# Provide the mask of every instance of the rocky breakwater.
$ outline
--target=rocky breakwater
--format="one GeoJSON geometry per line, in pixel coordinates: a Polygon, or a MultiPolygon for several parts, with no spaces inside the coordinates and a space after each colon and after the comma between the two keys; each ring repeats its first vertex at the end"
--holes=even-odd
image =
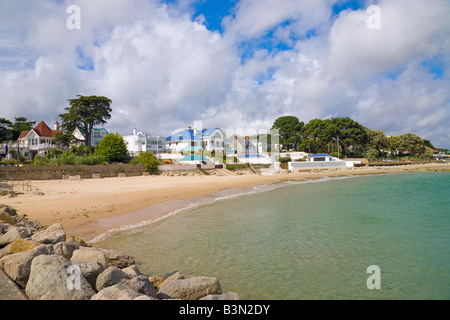
{"type": "MultiPolygon", "coordinates": [[[[18,216],[14,209],[0,204],[0,272],[8,275],[0,278],[4,283],[4,288],[13,288],[22,294],[23,299],[38,300],[159,300],[163,299],[192,300],[236,300],[240,299],[236,293],[230,292],[223,294],[220,283],[217,278],[207,277],[196,277],[186,278],[179,271],[165,278],[157,275],[150,276],[142,274],[136,265],[133,257],[121,253],[115,250],[92,247],[76,237],[68,237],[61,224],[54,224],[46,228],[38,222],[33,222],[18,216]]],[[[0,300],[10,297],[6,294],[0,290],[0,300]]]]}

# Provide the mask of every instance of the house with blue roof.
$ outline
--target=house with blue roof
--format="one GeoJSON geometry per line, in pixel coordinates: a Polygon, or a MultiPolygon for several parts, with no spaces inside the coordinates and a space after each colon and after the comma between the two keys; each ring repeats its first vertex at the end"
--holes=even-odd
{"type": "Polygon", "coordinates": [[[188,126],[187,128],[176,133],[166,138],[166,148],[173,153],[185,153],[190,151],[191,153],[200,152],[204,150],[210,152],[214,151],[217,152],[226,152],[226,137],[224,133],[220,128],[206,129],[198,129],[188,126]]]}

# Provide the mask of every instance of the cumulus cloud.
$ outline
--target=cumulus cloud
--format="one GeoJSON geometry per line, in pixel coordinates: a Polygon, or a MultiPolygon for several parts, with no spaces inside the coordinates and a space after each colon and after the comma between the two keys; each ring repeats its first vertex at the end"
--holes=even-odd
{"type": "Polygon", "coordinates": [[[25,115],[31,120],[53,122],[67,105],[67,100],[78,95],[105,95],[113,100],[113,116],[108,123],[107,128],[127,135],[134,129],[167,135],[198,120],[206,127],[259,129],[270,128],[277,116],[294,115],[306,122],[317,117],[350,116],[370,128],[380,128],[389,135],[414,132],[440,146],[450,147],[450,137],[447,129],[450,123],[449,86],[450,26],[447,18],[450,14],[450,4],[445,0],[418,1],[398,0],[366,1],[366,6],[335,12],[333,8],[345,0],[302,1],[286,0],[238,1],[224,20],[222,32],[208,30],[205,16],[196,14],[196,0],[181,0],[164,4],[157,0],[96,0],[60,1],[46,0],[26,1],[0,0],[0,75],[1,117],[10,118],[25,115]],[[70,30],[66,28],[67,7],[74,4],[81,8],[81,30],[70,30]],[[381,10],[381,30],[370,30],[367,26],[368,4],[376,4],[381,10]]]}

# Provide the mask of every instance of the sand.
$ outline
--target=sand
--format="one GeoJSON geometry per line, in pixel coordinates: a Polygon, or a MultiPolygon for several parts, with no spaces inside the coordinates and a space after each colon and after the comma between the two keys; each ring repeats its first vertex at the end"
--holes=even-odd
{"type": "Polygon", "coordinates": [[[448,164],[413,165],[375,168],[371,167],[357,168],[349,170],[324,170],[320,172],[299,172],[286,174],[266,175],[200,176],[147,176],[118,178],[88,179],[79,181],[59,180],[31,181],[33,191],[37,190],[44,194],[39,195],[34,192],[23,190],[22,186],[16,186],[15,191],[23,193],[13,198],[1,197],[0,202],[16,209],[19,215],[24,215],[31,220],[36,220],[47,226],[56,223],[61,223],[69,235],[74,235],[89,240],[100,234],[117,227],[128,224],[137,224],[143,221],[155,220],[180,206],[186,204],[178,201],[199,197],[224,190],[238,188],[247,188],[255,186],[282,182],[287,180],[304,179],[316,179],[326,176],[333,177],[349,175],[355,175],[376,174],[407,171],[428,170],[439,167],[448,168],[448,164]],[[163,210],[147,210],[159,204],[172,204],[163,210]]]}

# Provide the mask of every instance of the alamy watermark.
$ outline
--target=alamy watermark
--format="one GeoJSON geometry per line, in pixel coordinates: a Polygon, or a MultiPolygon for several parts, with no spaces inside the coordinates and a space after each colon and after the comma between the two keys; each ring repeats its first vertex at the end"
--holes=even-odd
{"type": "Polygon", "coordinates": [[[69,16],[66,21],[66,25],[69,30],[77,30],[81,29],[81,10],[79,6],[75,5],[71,5],[67,8],[66,13],[71,16],[69,16]]]}
{"type": "Polygon", "coordinates": [[[366,21],[367,27],[370,30],[380,30],[381,28],[381,10],[379,6],[375,5],[370,5],[367,9],[367,14],[369,14],[370,15],[366,21]]]}
{"type": "Polygon", "coordinates": [[[381,289],[381,271],[379,266],[375,265],[372,265],[367,268],[366,273],[371,274],[368,278],[366,284],[368,289],[372,290],[375,289],[381,289]]]}
{"type": "Polygon", "coordinates": [[[81,270],[79,266],[75,265],[69,265],[71,266],[67,267],[66,272],[68,276],[66,284],[67,284],[67,288],[70,290],[77,290],[81,289],[81,270]]]}

